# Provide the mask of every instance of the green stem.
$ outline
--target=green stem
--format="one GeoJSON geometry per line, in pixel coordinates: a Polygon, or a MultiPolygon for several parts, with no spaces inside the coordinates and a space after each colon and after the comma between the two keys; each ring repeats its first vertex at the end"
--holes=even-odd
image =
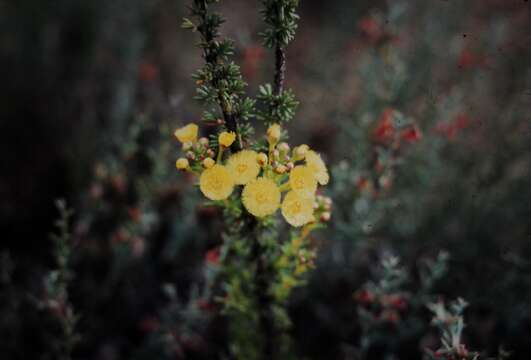
{"type": "Polygon", "coordinates": [[[221,164],[222,157],[224,150],[224,146],[220,145],[219,144],[219,149],[216,162],[217,164],[221,164]]]}
{"type": "Polygon", "coordinates": [[[289,181],[288,181],[283,184],[279,186],[279,190],[282,192],[286,192],[290,190],[291,190],[291,186],[289,181]]]}
{"type": "MultiPolygon", "coordinates": [[[[201,24],[198,28],[204,41],[207,45],[204,49],[203,54],[206,62],[211,65],[215,69],[218,67],[221,60],[215,52],[210,50],[216,46],[215,41],[215,34],[208,25],[208,4],[206,0],[195,0],[200,10],[200,16],[201,24]]],[[[218,91],[218,100],[219,106],[222,112],[225,124],[228,130],[237,133],[237,140],[231,145],[231,149],[235,152],[242,150],[242,143],[237,118],[232,111],[234,107],[230,100],[227,100],[223,94],[223,90],[220,85],[221,80],[216,76],[211,80],[212,86],[218,91]]],[[[215,71],[213,72],[216,74],[219,72],[215,71]]]]}

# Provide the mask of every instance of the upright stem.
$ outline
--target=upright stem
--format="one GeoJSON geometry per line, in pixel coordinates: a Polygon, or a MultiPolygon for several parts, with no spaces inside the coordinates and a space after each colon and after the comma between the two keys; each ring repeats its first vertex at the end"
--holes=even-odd
{"type": "Polygon", "coordinates": [[[280,44],[277,44],[275,50],[275,62],[276,62],[275,66],[274,89],[274,95],[280,95],[283,90],[285,74],[286,66],[286,58],[285,51],[280,44]]]}
{"type": "Polygon", "coordinates": [[[260,241],[260,231],[256,220],[253,216],[250,220],[251,235],[253,241],[251,251],[251,260],[256,264],[256,268],[254,276],[254,287],[255,297],[257,304],[258,312],[259,330],[262,335],[263,342],[262,347],[261,359],[266,360],[272,360],[277,359],[277,337],[272,309],[273,299],[269,291],[272,277],[271,270],[271,266],[267,263],[266,254],[267,250],[260,241]]]}
{"type": "MultiPolygon", "coordinates": [[[[267,249],[261,243],[257,232],[254,241],[252,251],[252,257],[256,263],[255,282],[255,294],[257,302],[259,314],[259,324],[263,337],[263,348],[262,359],[267,360],[274,360],[278,358],[278,336],[275,325],[272,309],[273,299],[269,291],[273,278],[272,270],[265,257],[267,249]]],[[[284,85],[286,65],[286,60],[285,51],[278,42],[275,48],[275,57],[274,94],[278,96],[282,94],[284,85]]]]}
{"type": "MultiPolygon", "coordinates": [[[[234,132],[237,136],[237,140],[232,144],[231,149],[235,152],[242,149],[241,138],[239,132],[238,121],[236,116],[232,111],[233,107],[231,101],[223,96],[221,89],[219,87],[220,80],[216,75],[212,80],[212,86],[218,90],[218,102],[222,112],[225,124],[228,130],[234,132]]],[[[207,45],[204,47],[203,54],[206,62],[215,68],[219,65],[220,60],[216,53],[212,51],[216,45],[214,42],[214,34],[211,30],[204,27],[204,24],[208,23],[207,19],[208,13],[208,5],[206,0],[196,0],[201,10],[200,16],[202,25],[198,29],[207,45]]]]}

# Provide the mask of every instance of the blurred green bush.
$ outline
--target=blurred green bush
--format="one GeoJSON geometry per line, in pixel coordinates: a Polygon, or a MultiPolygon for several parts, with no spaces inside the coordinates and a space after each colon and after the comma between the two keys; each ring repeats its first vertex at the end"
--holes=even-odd
{"type": "MultiPolygon", "coordinates": [[[[446,1],[301,2],[301,24],[288,57],[288,85],[296,90],[301,105],[290,132],[295,141],[311,138],[309,145],[325,154],[334,166],[330,194],[335,201],[331,227],[315,241],[320,256],[305,288],[296,290],[289,303],[297,358],[328,359],[422,359],[422,347],[439,348],[438,334],[429,328],[431,313],[422,305],[408,308],[375,339],[361,321],[359,295],[378,271],[380,260],[390,254],[398,256],[411,277],[405,290],[417,302],[422,285],[420,269],[443,249],[450,254],[446,275],[430,285],[430,297],[464,298],[469,302],[463,339],[470,348],[495,357],[501,345],[512,353],[511,359],[528,359],[531,330],[531,222],[531,159],[530,124],[531,86],[528,2],[492,0],[462,3],[446,1]]],[[[52,4],[25,0],[1,4],[2,37],[0,67],[4,70],[0,130],[4,159],[0,184],[2,235],[0,266],[0,351],[7,359],[54,358],[54,343],[61,333],[57,315],[38,306],[46,294],[45,280],[55,265],[53,242],[47,238],[57,216],[52,199],[65,196],[75,211],[71,264],[74,275],[69,287],[70,300],[80,317],[76,328],[81,337],[72,354],[75,359],[217,358],[229,348],[226,320],[209,301],[209,274],[217,256],[212,250],[222,242],[220,214],[202,206],[187,178],[174,172],[173,128],[197,118],[199,110],[192,100],[193,83],[188,76],[200,63],[191,38],[177,27],[186,10],[184,1],[57,1],[52,4]]],[[[257,34],[261,27],[255,3],[228,0],[219,7],[229,18],[222,31],[236,40],[237,56],[252,92],[269,78],[271,61],[260,49],[257,34]]]]}

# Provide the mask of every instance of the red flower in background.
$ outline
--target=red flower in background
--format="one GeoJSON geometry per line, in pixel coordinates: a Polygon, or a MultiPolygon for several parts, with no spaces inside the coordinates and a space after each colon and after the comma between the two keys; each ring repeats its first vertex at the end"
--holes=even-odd
{"type": "Polygon", "coordinates": [[[131,220],[136,223],[139,223],[141,219],[142,215],[140,208],[136,207],[129,207],[127,210],[127,212],[131,220]]]}
{"type": "Polygon", "coordinates": [[[364,289],[359,291],[358,291],[355,296],[356,299],[359,303],[364,304],[369,304],[374,302],[375,300],[375,295],[371,291],[364,289]]]}
{"type": "Polygon", "coordinates": [[[416,142],[422,139],[422,133],[419,128],[415,125],[412,126],[406,129],[401,132],[401,139],[406,141],[412,143],[416,142]]]}
{"type": "Polygon", "coordinates": [[[390,294],[388,295],[384,295],[382,299],[382,303],[383,305],[392,307],[397,310],[403,311],[407,309],[407,302],[404,296],[403,296],[399,294],[390,294]]]}
{"type": "Polygon", "coordinates": [[[140,321],[139,326],[140,330],[144,332],[152,332],[158,330],[160,327],[160,323],[158,319],[154,317],[146,317],[140,321]]]}
{"type": "Polygon", "coordinates": [[[215,310],[215,304],[208,300],[208,299],[201,298],[197,300],[197,306],[202,310],[207,311],[211,311],[215,310]]]}
{"type": "Polygon", "coordinates": [[[471,51],[468,47],[464,47],[462,50],[458,60],[458,67],[464,69],[486,66],[489,62],[487,58],[471,51]]]}
{"type": "Polygon", "coordinates": [[[139,66],[138,71],[139,75],[138,75],[140,80],[143,81],[147,82],[152,81],[159,75],[159,69],[153,64],[149,62],[142,62],[139,66]]]}
{"type": "Polygon", "coordinates": [[[459,114],[454,120],[454,125],[458,130],[462,130],[466,128],[470,125],[471,121],[471,120],[468,116],[464,114],[459,114]]]}
{"type": "Polygon", "coordinates": [[[391,141],[395,133],[395,128],[393,122],[393,118],[394,110],[389,108],[388,108],[383,111],[382,116],[381,116],[377,126],[374,131],[373,134],[374,139],[379,142],[386,142],[391,141]]]}
{"type": "Polygon", "coordinates": [[[438,134],[446,137],[450,140],[454,140],[458,133],[469,126],[472,120],[465,114],[459,114],[450,122],[445,122],[437,124],[434,130],[438,134]]]}
{"type": "Polygon", "coordinates": [[[368,37],[371,42],[376,43],[380,41],[384,37],[384,32],[380,24],[372,17],[368,16],[361,19],[358,23],[358,27],[364,35],[368,37]]]}
{"type": "Polygon", "coordinates": [[[215,248],[210,250],[206,253],[205,260],[208,263],[206,264],[214,265],[218,265],[219,263],[220,252],[220,248],[218,247],[215,248]]]}
{"type": "Polygon", "coordinates": [[[364,177],[361,177],[357,180],[356,185],[358,191],[362,191],[368,188],[369,188],[370,184],[368,179],[364,177]]]}
{"type": "Polygon", "coordinates": [[[384,167],[381,161],[379,160],[381,159],[377,159],[375,165],[375,169],[377,172],[378,173],[382,173],[384,169],[384,167]]]}
{"type": "Polygon", "coordinates": [[[461,53],[458,60],[458,66],[461,68],[469,68],[476,64],[477,63],[477,59],[475,55],[468,48],[464,48],[461,53]]]}
{"type": "Polygon", "coordinates": [[[395,324],[399,322],[400,321],[400,317],[397,311],[388,309],[383,311],[380,316],[381,320],[391,323],[395,324]]]}
{"type": "Polygon", "coordinates": [[[243,57],[242,72],[245,77],[252,78],[256,77],[257,71],[261,60],[263,59],[265,52],[262,46],[252,45],[245,48],[243,52],[243,57]]]}
{"type": "Polygon", "coordinates": [[[117,192],[121,194],[125,193],[127,190],[127,183],[124,177],[119,175],[115,175],[110,178],[110,184],[113,189],[117,192]]]}
{"type": "Polygon", "coordinates": [[[111,236],[111,242],[116,244],[121,243],[127,242],[130,238],[130,235],[128,231],[123,228],[119,228],[113,232],[111,236]]]}

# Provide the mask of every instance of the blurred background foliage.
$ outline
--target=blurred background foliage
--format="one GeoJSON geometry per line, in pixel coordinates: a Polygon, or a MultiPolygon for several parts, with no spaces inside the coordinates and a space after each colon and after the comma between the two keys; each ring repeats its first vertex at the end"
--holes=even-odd
{"type": "MultiPolygon", "coordinates": [[[[495,357],[500,345],[512,352],[512,359],[527,359],[531,351],[531,120],[531,44],[529,3],[524,0],[335,1],[329,2],[302,0],[300,7],[301,21],[296,38],[288,51],[287,87],[293,88],[301,105],[289,128],[294,142],[306,143],[325,155],[333,173],[330,195],[335,203],[330,227],[313,238],[318,249],[317,268],[308,275],[308,286],[297,289],[289,302],[295,358],[330,359],[421,359],[423,347],[438,348],[437,332],[430,327],[430,314],[424,303],[439,296],[449,300],[460,296],[467,300],[465,339],[470,348],[495,357]],[[382,262],[397,255],[408,280],[395,289],[383,291],[377,286],[382,262]],[[425,269],[443,250],[451,254],[444,262],[445,274],[426,285],[425,269]],[[374,292],[401,297],[403,306],[374,308],[374,292]]],[[[209,280],[216,267],[222,227],[220,214],[203,205],[189,177],[174,171],[176,151],[172,130],[200,116],[190,75],[202,62],[193,37],[179,28],[180,19],[188,14],[184,0],[53,1],[18,0],[0,3],[0,66],[2,70],[0,140],[3,156],[0,186],[1,251],[0,262],[0,352],[5,359],[59,358],[63,312],[49,288],[50,271],[59,268],[51,233],[58,214],[53,200],[64,196],[74,210],[70,260],[73,279],[68,284],[69,300],[79,317],[75,326],[80,336],[73,353],[75,359],[216,359],[230,347],[226,321],[210,298],[209,280]]],[[[237,44],[236,58],[254,96],[260,83],[271,82],[273,58],[262,48],[257,34],[263,27],[254,1],[226,0],[218,7],[228,19],[221,30],[237,44]]]]}

